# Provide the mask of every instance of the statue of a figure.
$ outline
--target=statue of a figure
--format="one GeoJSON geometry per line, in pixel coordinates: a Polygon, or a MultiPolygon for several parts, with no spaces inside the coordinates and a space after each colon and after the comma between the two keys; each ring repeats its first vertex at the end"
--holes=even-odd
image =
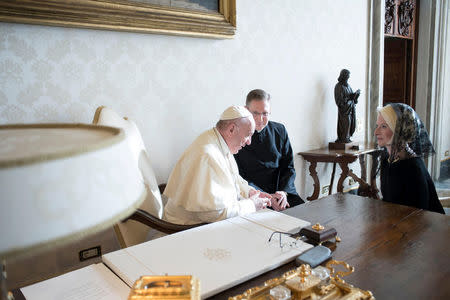
{"type": "Polygon", "coordinates": [[[335,143],[349,143],[351,142],[350,138],[355,131],[356,127],[356,120],[355,107],[358,102],[358,97],[360,96],[360,92],[359,88],[356,92],[353,92],[348,82],[350,76],[350,72],[344,68],[340,73],[334,92],[336,105],[338,106],[338,117],[337,132],[338,138],[335,143]]]}

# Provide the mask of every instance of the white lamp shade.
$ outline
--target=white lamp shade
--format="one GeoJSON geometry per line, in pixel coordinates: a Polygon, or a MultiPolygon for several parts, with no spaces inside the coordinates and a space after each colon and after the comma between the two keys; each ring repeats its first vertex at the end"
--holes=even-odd
{"type": "Polygon", "coordinates": [[[36,124],[32,125],[14,125],[0,126],[0,256],[5,258],[38,251],[39,249],[79,238],[84,235],[104,229],[131,214],[141,203],[145,195],[145,189],[141,174],[133,160],[125,135],[121,129],[110,127],[79,124],[36,124]]]}

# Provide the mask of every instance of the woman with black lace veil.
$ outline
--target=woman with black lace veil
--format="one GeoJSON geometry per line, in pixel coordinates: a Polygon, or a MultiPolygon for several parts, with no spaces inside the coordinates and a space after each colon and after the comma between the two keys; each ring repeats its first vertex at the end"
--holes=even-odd
{"type": "Polygon", "coordinates": [[[378,109],[377,126],[375,130],[378,146],[382,147],[386,150],[381,156],[380,171],[381,191],[384,201],[415,207],[439,213],[445,213],[439,201],[433,181],[424,164],[423,158],[433,155],[435,152],[426,130],[417,113],[409,105],[398,103],[393,103],[378,109]]]}

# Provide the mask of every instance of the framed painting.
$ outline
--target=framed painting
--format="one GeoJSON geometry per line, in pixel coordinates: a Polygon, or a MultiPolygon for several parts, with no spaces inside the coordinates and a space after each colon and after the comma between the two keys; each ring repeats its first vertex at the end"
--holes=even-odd
{"type": "Polygon", "coordinates": [[[126,31],[145,33],[165,34],[212,38],[233,38],[236,28],[236,0],[9,0],[0,2],[0,21],[57,26],[126,31]]]}

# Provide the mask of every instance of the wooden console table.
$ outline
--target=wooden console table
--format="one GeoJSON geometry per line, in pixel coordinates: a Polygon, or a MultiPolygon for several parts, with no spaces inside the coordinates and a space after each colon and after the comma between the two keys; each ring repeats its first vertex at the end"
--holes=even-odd
{"type": "Polygon", "coordinates": [[[318,199],[320,188],[320,184],[316,169],[317,164],[318,162],[329,163],[329,162],[333,163],[333,168],[329,191],[329,195],[331,195],[336,168],[336,164],[339,164],[342,171],[337,184],[337,192],[343,192],[343,184],[345,179],[349,176],[351,177],[360,184],[360,191],[362,191],[362,195],[377,198],[377,192],[375,180],[375,173],[377,165],[375,162],[379,152],[376,148],[368,144],[361,144],[359,150],[331,150],[327,148],[323,148],[304,152],[299,152],[298,155],[301,155],[304,159],[310,163],[309,171],[314,183],[314,189],[313,194],[306,199],[310,200],[318,199]],[[373,164],[371,172],[371,178],[370,183],[366,183],[366,175],[365,156],[368,154],[372,155],[373,159],[373,164]],[[348,166],[351,163],[355,162],[359,157],[360,167],[361,165],[361,176],[359,177],[350,170],[348,166]]]}

